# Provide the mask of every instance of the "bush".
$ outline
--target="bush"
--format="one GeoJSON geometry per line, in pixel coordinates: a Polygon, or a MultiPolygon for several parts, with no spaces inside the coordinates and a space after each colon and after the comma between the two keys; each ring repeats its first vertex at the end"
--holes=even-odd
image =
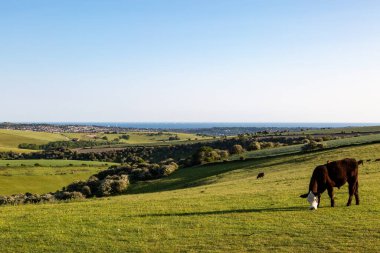
{"type": "Polygon", "coordinates": [[[86,182],[82,181],[78,181],[74,182],[70,184],[66,187],[65,188],[66,191],[74,192],[73,191],[81,192],[83,187],[86,185],[86,182]]]}
{"type": "Polygon", "coordinates": [[[313,140],[310,140],[310,142],[306,144],[302,147],[302,151],[307,152],[311,151],[318,150],[326,148],[327,145],[325,143],[321,142],[317,142],[313,140]]]}
{"type": "Polygon", "coordinates": [[[83,186],[81,190],[82,194],[86,197],[88,197],[92,196],[91,188],[87,185],[86,185],[84,186],[83,186]]]}
{"type": "Polygon", "coordinates": [[[75,192],[63,191],[59,191],[54,194],[56,199],[61,200],[68,200],[77,199],[81,199],[85,198],[81,192],[73,191],[75,192]]]}
{"type": "Polygon", "coordinates": [[[163,176],[167,176],[171,174],[178,169],[178,165],[176,163],[172,162],[171,164],[165,165],[161,168],[161,175],[163,176]]]}
{"type": "Polygon", "coordinates": [[[97,195],[98,196],[107,196],[124,192],[127,188],[129,184],[129,180],[127,175],[123,175],[119,176],[117,175],[113,175],[115,176],[107,176],[103,181],[102,179],[98,188],[97,195]]]}
{"type": "Polygon", "coordinates": [[[235,144],[237,145],[233,145],[231,149],[231,154],[241,154],[245,152],[245,151],[241,145],[235,144]]]}
{"type": "Polygon", "coordinates": [[[248,149],[252,151],[255,150],[260,150],[261,148],[261,144],[259,142],[255,141],[255,142],[250,143],[248,148],[250,148],[248,149]]]}
{"type": "Polygon", "coordinates": [[[272,142],[263,142],[262,141],[261,146],[263,149],[269,148],[273,148],[274,147],[274,143],[272,142]]]}

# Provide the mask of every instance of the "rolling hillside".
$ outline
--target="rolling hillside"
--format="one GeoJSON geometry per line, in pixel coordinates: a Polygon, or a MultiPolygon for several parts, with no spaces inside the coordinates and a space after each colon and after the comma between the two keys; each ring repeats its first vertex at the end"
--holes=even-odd
{"type": "Polygon", "coordinates": [[[10,130],[0,129],[0,152],[8,151],[21,152],[31,152],[31,150],[22,149],[18,149],[18,145],[22,143],[35,144],[45,144],[49,142],[56,141],[64,141],[68,139],[60,134],[49,133],[43,132],[24,131],[18,130],[10,130]]]}
{"type": "Polygon", "coordinates": [[[336,192],[336,208],[330,208],[327,193],[323,194],[321,208],[316,211],[309,211],[307,202],[297,196],[306,192],[311,174],[315,166],[326,161],[350,157],[361,159],[374,159],[380,157],[380,144],[344,148],[313,153],[243,161],[181,169],[169,177],[156,181],[140,183],[129,189],[129,195],[67,203],[0,207],[0,246],[3,252],[21,251],[26,252],[46,251],[53,252],[127,252],[257,252],[380,252],[380,221],[379,217],[380,211],[380,163],[375,162],[367,163],[360,167],[360,184],[361,206],[345,207],[348,195],[346,186],[336,192]],[[257,172],[265,172],[264,179],[256,180],[257,172]]]}

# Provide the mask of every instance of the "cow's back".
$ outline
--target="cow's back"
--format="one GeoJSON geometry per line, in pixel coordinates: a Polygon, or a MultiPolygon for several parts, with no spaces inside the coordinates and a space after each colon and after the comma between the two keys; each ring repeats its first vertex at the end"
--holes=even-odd
{"type": "Polygon", "coordinates": [[[327,164],[326,165],[328,169],[328,173],[331,180],[335,182],[335,187],[339,187],[343,185],[348,181],[352,181],[357,179],[358,173],[358,164],[356,160],[354,159],[347,158],[342,160],[331,162],[327,164]]]}

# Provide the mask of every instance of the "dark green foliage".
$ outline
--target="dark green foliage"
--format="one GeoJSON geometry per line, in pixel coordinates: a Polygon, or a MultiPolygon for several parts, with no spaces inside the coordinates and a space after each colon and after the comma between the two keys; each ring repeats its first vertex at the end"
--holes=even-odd
{"type": "Polygon", "coordinates": [[[249,144],[248,150],[252,151],[255,150],[259,150],[261,149],[261,145],[260,142],[256,141],[253,142],[249,144]]]}
{"type": "Polygon", "coordinates": [[[19,144],[18,147],[18,148],[23,149],[38,150],[40,149],[40,146],[36,144],[35,144],[21,143],[23,144],[19,144]]]}
{"type": "MultiPolygon", "coordinates": [[[[90,148],[92,144],[96,145],[103,142],[99,141],[86,142],[80,141],[74,142],[70,141],[68,142],[54,142],[47,144],[48,150],[40,152],[20,154],[12,152],[0,153],[0,159],[59,159],[82,160],[125,163],[140,163],[147,161],[154,163],[170,158],[174,158],[177,163],[181,160],[181,165],[193,165],[193,155],[197,153],[204,144],[202,143],[181,144],[166,146],[131,146],[121,150],[115,150],[104,152],[92,152],[78,153],[67,148],[74,148],[78,146],[89,145],[90,148]]],[[[258,142],[257,137],[250,135],[241,135],[240,138],[228,138],[212,140],[206,144],[211,148],[217,150],[230,150],[235,145],[239,145],[248,150],[253,150],[252,142],[258,142]]],[[[281,136],[275,137],[271,136],[260,139],[260,145],[261,149],[265,148],[269,148],[280,145],[287,145],[300,144],[304,142],[305,137],[289,137],[281,136]]],[[[215,153],[206,160],[211,161],[218,157],[215,153]]],[[[219,155],[224,156],[219,153],[219,155]]]]}
{"type": "Polygon", "coordinates": [[[194,165],[206,163],[223,160],[228,158],[229,154],[228,151],[216,149],[212,149],[214,148],[207,146],[203,146],[205,147],[201,147],[192,157],[192,162],[190,163],[194,165]]]}
{"type": "Polygon", "coordinates": [[[176,136],[170,136],[168,140],[170,141],[179,140],[181,139],[177,136],[179,135],[174,135],[176,136]]]}
{"type": "Polygon", "coordinates": [[[130,136],[126,134],[124,134],[119,137],[120,139],[129,140],[130,138],[130,136]]]}
{"type": "Polygon", "coordinates": [[[325,143],[321,142],[318,142],[314,140],[310,140],[308,144],[307,142],[302,148],[302,151],[305,152],[306,152],[322,149],[327,147],[325,143]]]}
{"type": "Polygon", "coordinates": [[[238,144],[236,144],[232,146],[230,150],[230,153],[233,154],[241,154],[245,152],[244,148],[240,145],[238,144]]]}

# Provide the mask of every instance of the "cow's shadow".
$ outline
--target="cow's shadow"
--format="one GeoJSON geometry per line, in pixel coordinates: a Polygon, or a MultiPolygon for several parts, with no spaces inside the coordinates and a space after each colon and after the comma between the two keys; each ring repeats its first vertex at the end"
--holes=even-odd
{"type": "Polygon", "coordinates": [[[162,217],[183,216],[197,216],[218,215],[240,213],[260,213],[275,212],[300,211],[304,211],[308,209],[303,206],[298,206],[294,207],[290,207],[266,208],[244,209],[220,210],[211,211],[199,212],[192,212],[170,213],[153,213],[134,215],[128,216],[131,217],[162,217]]]}

